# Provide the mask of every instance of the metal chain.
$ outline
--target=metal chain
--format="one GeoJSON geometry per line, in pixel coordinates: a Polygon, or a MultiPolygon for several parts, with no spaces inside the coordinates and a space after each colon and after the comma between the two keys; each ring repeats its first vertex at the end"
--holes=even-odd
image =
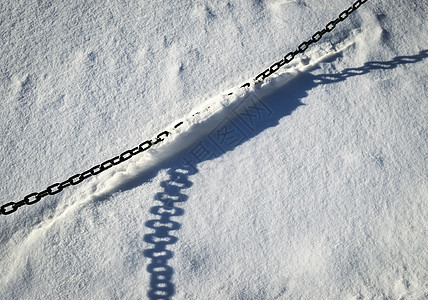
{"type": "MultiPolygon", "coordinates": [[[[23,200],[16,202],[10,202],[0,207],[0,214],[7,215],[17,211],[18,208],[25,205],[32,205],[38,202],[43,198],[49,195],[54,195],[62,191],[69,186],[76,185],[82,182],[92,176],[97,175],[102,172],[131,158],[132,157],[149,149],[153,146],[162,142],[171,134],[169,131],[164,131],[157,135],[154,141],[148,140],[133,148],[124,152],[123,153],[89,169],[80,174],[77,174],[62,182],[52,184],[42,191],[32,193],[24,197],[23,200]]],[[[175,129],[183,123],[181,122],[175,125],[175,129]]]]}
{"type": "MultiPolygon", "coordinates": [[[[136,155],[148,150],[153,146],[160,143],[172,133],[169,131],[163,131],[157,135],[154,140],[148,140],[142,143],[138,146],[124,152],[123,153],[89,169],[80,174],[77,174],[62,182],[52,184],[42,191],[32,193],[26,196],[21,200],[17,202],[10,202],[0,207],[0,215],[8,215],[16,211],[22,206],[27,205],[32,205],[38,202],[43,198],[49,195],[54,195],[61,192],[67,187],[77,185],[85,180],[127,160],[136,155]]],[[[302,43],[298,46],[296,50],[288,53],[279,61],[272,64],[269,68],[262,72],[253,79],[255,85],[262,82],[267,78],[277,71],[283,66],[291,62],[297,55],[306,51],[310,45],[319,41],[326,33],[330,32],[335,28],[337,24],[345,20],[352,13],[368,0],[358,0],[351,6],[339,14],[338,18],[328,23],[322,31],[317,31],[309,40],[302,43]]],[[[174,130],[184,123],[184,122],[179,122],[174,126],[174,130]]],[[[246,82],[241,88],[246,88],[252,85],[246,82]]]]}
{"type": "MultiPolygon", "coordinates": [[[[318,42],[327,32],[331,32],[336,26],[339,23],[347,19],[349,15],[355,11],[363,4],[368,0],[358,0],[350,7],[339,14],[338,18],[328,23],[322,31],[317,31],[309,40],[302,43],[298,46],[296,50],[288,53],[279,61],[270,66],[269,68],[262,72],[253,79],[256,84],[260,83],[277,71],[281,67],[291,62],[295,58],[297,54],[303,53],[307,50],[310,45],[318,42]]],[[[247,83],[242,86],[249,86],[249,83],[247,83]]]]}

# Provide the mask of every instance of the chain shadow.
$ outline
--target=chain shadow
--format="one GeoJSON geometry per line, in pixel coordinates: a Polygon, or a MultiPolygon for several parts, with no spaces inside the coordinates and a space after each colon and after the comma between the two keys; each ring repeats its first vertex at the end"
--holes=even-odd
{"type": "MultiPolygon", "coordinates": [[[[304,105],[302,101],[311,89],[321,85],[332,84],[343,81],[350,77],[361,76],[377,70],[390,70],[402,65],[414,64],[428,58],[428,50],[424,50],[413,56],[398,56],[388,61],[376,61],[366,62],[363,66],[355,68],[348,68],[334,74],[323,74],[315,75],[310,72],[320,68],[318,64],[288,80],[279,76],[277,82],[282,80],[286,83],[275,89],[273,93],[266,96],[259,96],[253,93],[234,106],[215,123],[200,125],[213,128],[199,138],[191,138],[191,134],[184,134],[184,140],[189,137],[189,142],[185,149],[180,151],[170,158],[157,164],[119,185],[107,194],[99,196],[98,200],[106,199],[114,192],[132,189],[137,187],[153,178],[161,169],[168,169],[168,178],[161,183],[162,192],[156,194],[154,200],[159,202],[150,209],[153,218],[144,224],[153,232],[144,236],[144,241],[152,246],[143,252],[143,256],[151,260],[146,270],[150,273],[149,289],[147,296],[151,299],[170,299],[175,293],[176,288],[172,281],[174,272],[169,263],[173,256],[173,252],[167,246],[177,243],[178,239],[171,232],[181,229],[181,224],[171,218],[179,217],[184,214],[184,209],[176,205],[188,201],[188,196],[184,194],[184,190],[192,186],[189,176],[198,173],[197,165],[205,161],[214,159],[234,149],[269,128],[277,126],[280,120],[289,115],[300,106],[304,105]]],[[[332,63],[343,54],[338,53],[321,62],[332,63]]]]}
{"type": "Polygon", "coordinates": [[[367,62],[362,66],[358,68],[349,68],[345,69],[341,72],[334,74],[323,74],[314,76],[313,80],[317,85],[322,84],[328,84],[343,81],[351,77],[360,76],[368,73],[375,70],[390,70],[395,68],[401,65],[413,64],[422,61],[428,57],[428,50],[421,50],[418,54],[411,56],[398,56],[389,61],[375,61],[367,62]]]}
{"type": "Polygon", "coordinates": [[[176,205],[187,201],[188,196],[183,193],[184,190],[192,186],[193,183],[189,180],[190,176],[195,174],[199,171],[194,166],[181,162],[167,171],[169,178],[161,182],[162,192],[157,193],[153,199],[161,204],[151,207],[150,213],[155,217],[144,224],[154,232],[144,235],[144,242],[151,244],[151,248],[145,250],[143,255],[151,260],[149,265],[147,266],[147,270],[150,274],[150,289],[147,294],[149,299],[170,299],[175,293],[175,286],[172,281],[174,271],[172,267],[168,265],[168,261],[173,257],[173,252],[166,247],[177,242],[179,239],[170,233],[180,229],[181,225],[179,222],[172,220],[173,217],[178,217],[184,215],[184,209],[176,205]]]}

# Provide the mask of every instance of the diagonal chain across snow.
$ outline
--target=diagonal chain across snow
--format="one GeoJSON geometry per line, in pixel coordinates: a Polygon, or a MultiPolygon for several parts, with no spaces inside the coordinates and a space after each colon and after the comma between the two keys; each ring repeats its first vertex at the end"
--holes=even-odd
{"type": "MultiPolygon", "coordinates": [[[[89,178],[131,159],[134,161],[142,152],[146,152],[150,149],[158,149],[160,143],[165,144],[164,140],[168,140],[169,145],[171,142],[178,143],[174,148],[181,149],[192,143],[192,138],[199,135],[194,133],[199,131],[204,132],[203,128],[209,128],[209,125],[197,126],[200,129],[193,129],[197,123],[210,124],[210,120],[216,119],[221,115],[224,108],[243,99],[245,95],[257,89],[261,86],[271,85],[272,81],[266,81],[267,77],[274,78],[273,75],[280,78],[284,71],[278,72],[282,66],[288,65],[287,74],[293,76],[299,71],[306,71],[305,66],[296,67],[300,64],[295,59],[297,55],[306,52],[309,46],[319,42],[323,35],[333,30],[337,24],[343,21],[352,13],[368,0],[357,0],[353,5],[341,12],[335,20],[329,22],[322,30],[318,31],[308,40],[301,43],[296,50],[288,53],[280,60],[258,75],[253,79],[230,91],[225,95],[220,95],[209,100],[201,107],[195,110],[188,116],[181,120],[174,122],[172,126],[158,134],[154,139],[146,140],[143,143],[81,173],[75,175],[62,182],[54,183],[41,192],[35,192],[28,195],[18,202],[10,202],[0,206],[0,215],[7,215],[12,213],[22,206],[35,204],[48,195],[55,195],[70,186],[79,184],[89,178]],[[193,134],[184,134],[189,132],[193,134]]],[[[311,60],[313,64],[321,57],[311,53],[311,60]]],[[[117,169],[115,174],[121,174],[117,169]]]]}
{"type": "Polygon", "coordinates": [[[239,104],[247,99],[250,93],[255,93],[262,98],[274,92],[279,87],[284,86],[298,75],[312,69],[320,63],[345,50],[356,43],[359,38],[359,31],[354,30],[346,40],[339,44],[324,44],[310,51],[309,56],[298,59],[286,69],[277,73],[260,85],[254,85],[247,89],[242,89],[238,86],[231,90],[233,94],[221,94],[210,98],[183,118],[176,121],[163,130],[171,133],[166,140],[161,144],[156,145],[144,153],[133,157],[126,162],[104,173],[85,184],[77,193],[73,193],[67,202],[56,208],[55,214],[41,223],[36,230],[32,232],[35,236],[39,235],[39,230],[43,231],[49,228],[56,222],[90,202],[105,198],[125,188],[129,182],[151,171],[168,159],[189,148],[206,135],[230,112],[229,108],[239,104]],[[178,123],[182,124],[176,127],[178,123]]]}

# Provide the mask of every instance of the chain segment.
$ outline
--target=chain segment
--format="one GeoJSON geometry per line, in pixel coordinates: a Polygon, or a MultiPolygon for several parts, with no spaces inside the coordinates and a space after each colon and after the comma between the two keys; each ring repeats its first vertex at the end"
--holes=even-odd
{"type": "Polygon", "coordinates": [[[12,213],[22,206],[27,205],[32,205],[38,202],[43,198],[49,195],[54,195],[59,193],[69,186],[77,185],[92,176],[97,175],[102,172],[131,158],[136,155],[148,150],[153,146],[162,142],[170,135],[170,131],[164,131],[158,134],[154,140],[148,140],[133,148],[98,165],[96,165],[80,174],[75,175],[62,182],[52,184],[44,190],[40,192],[35,192],[25,196],[23,200],[16,202],[10,202],[0,207],[0,214],[7,215],[12,213]]]}
{"type": "MultiPolygon", "coordinates": [[[[135,147],[98,165],[96,165],[80,174],[74,175],[62,182],[52,184],[42,191],[29,194],[21,200],[17,202],[10,202],[0,206],[0,215],[8,215],[16,211],[21,207],[25,205],[32,205],[38,202],[43,198],[49,195],[54,195],[59,193],[68,187],[79,184],[85,180],[102,172],[131,158],[136,155],[148,150],[163,141],[172,133],[168,131],[163,131],[157,135],[154,140],[147,140],[135,147]]],[[[357,0],[352,6],[340,13],[336,19],[328,23],[325,28],[317,32],[308,40],[301,43],[296,50],[288,53],[279,61],[272,64],[269,68],[257,75],[254,79],[254,84],[258,84],[262,82],[285,65],[291,62],[297,55],[305,52],[311,44],[317,43],[326,33],[330,32],[335,28],[337,24],[343,21],[363,4],[368,0],[357,0]]],[[[251,83],[246,83],[240,87],[243,88],[250,87],[251,83]]],[[[174,126],[174,130],[184,123],[184,122],[179,122],[174,126]]]]}
{"type": "MultiPolygon", "coordinates": [[[[311,44],[317,43],[323,36],[325,34],[332,31],[336,26],[339,23],[347,19],[349,15],[355,11],[363,4],[368,0],[358,0],[351,6],[347,9],[340,13],[338,17],[334,20],[330,22],[326,25],[324,29],[318,31],[308,40],[303,42],[298,46],[296,50],[288,53],[279,61],[272,64],[269,68],[257,75],[254,79],[254,83],[258,84],[262,82],[274,73],[280,68],[285,65],[291,62],[297,55],[305,52],[311,44]]],[[[251,85],[249,83],[245,83],[242,87],[248,87],[251,85]]]]}

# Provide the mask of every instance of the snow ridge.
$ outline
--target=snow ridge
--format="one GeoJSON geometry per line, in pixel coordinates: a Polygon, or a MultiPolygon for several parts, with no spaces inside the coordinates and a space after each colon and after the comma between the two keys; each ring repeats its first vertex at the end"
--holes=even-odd
{"type": "Polygon", "coordinates": [[[90,202],[103,199],[113,194],[127,188],[127,183],[138,177],[150,172],[166,160],[189,147],[199,139],[207,134],[228,112],[228,107],[239,104],[251,93],[257,92],[259,96],[267,96],[277,88],[286,84],[300,73],[305,72],[325,60],[343,51],[357,42],[361,33],[357,29],[350,32],[348,38],[338,44],[326,43],[315,46],[304,55],[298,57],[285,68],[279,70],[269,78],[257,86],[253,83],[247,88],[241,88],[242,84],[224,93],[208,99],[201,105],[193,110],[185,117],[175,121],[163,131],[167,131],[171,133],[163,142],[154,146],[147,151],[135,156],[124,163],[101,174],[84,184],[64,202],[57,207],[55,213],[40,223],[27,237],[27,244],[31,242],[50,228],[53,224],[75,212],[90,202]]]}

